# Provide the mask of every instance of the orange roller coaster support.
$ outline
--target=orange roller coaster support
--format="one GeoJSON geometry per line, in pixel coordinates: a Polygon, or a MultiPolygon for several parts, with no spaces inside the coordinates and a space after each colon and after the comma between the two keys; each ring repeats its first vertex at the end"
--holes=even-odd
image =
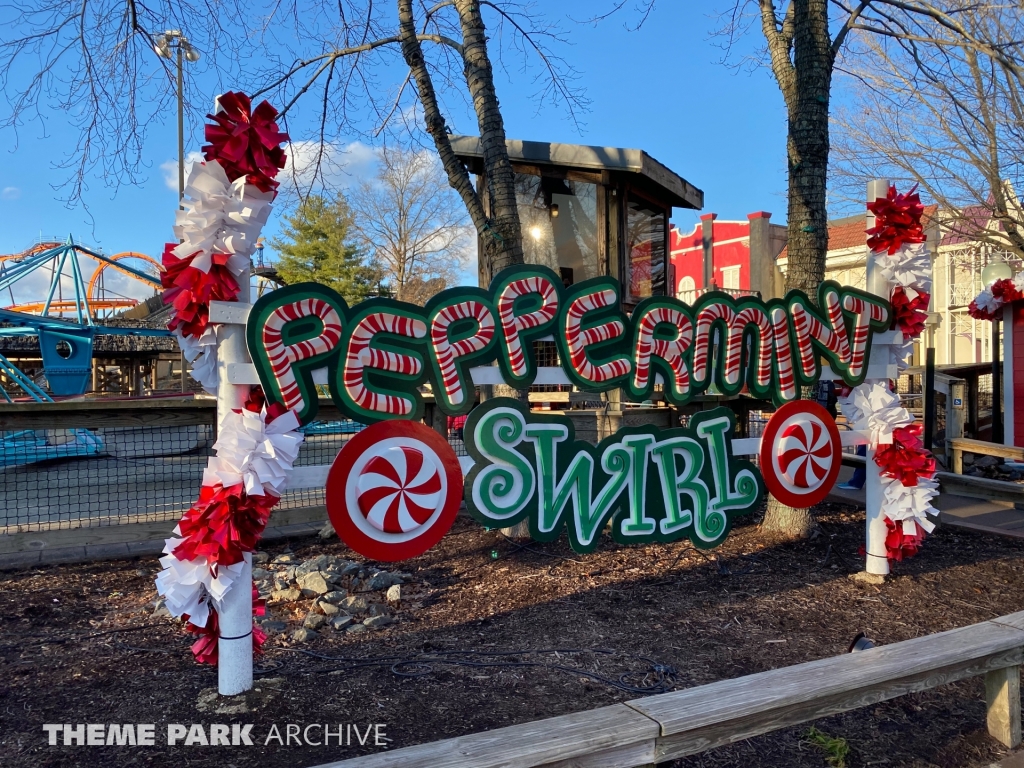
{"type": "MultiPolygon", "coordinates": [[[[163,288],[159,278],[154,278],[144,281],[136,274],[120,269],[116,263],[101,262],[89,280],[86,294],[89,298],[90,305],[99,298],[96,292],[99,277],[106,268],[111,267],[133,278],[147,283],[155,288],[163,288]]],[[[115,262],[122,259],[135,258],[145,261],[156,267],[158,273],[163,271],[163,267],[154,259],[144,254],[137,252],[129,251],[116,254],[109,257],[110,262],[115,262]]]]}
{"type": "MultiPolygon", "coordinates": [[[[103,310],[126,309],[136,306],[139,302],[135,299],[90,299],[89,306],[92,311],[103,310]]],[[[52,314],[61,314],[75,312],[79,305],[75,300],[51,301],[49,309],[52,314]]],[[[36,314],[41,313],[46,302],[32,302],[3,307],[8,310],[36,314]]]]}

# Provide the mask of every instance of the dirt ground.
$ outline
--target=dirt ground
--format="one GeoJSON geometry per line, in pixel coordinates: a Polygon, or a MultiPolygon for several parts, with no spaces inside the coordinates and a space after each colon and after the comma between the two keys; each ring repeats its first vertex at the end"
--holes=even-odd
{"type": "MultiPolygon", "coordinates": [[[[736,529],[720,549],[702,553],[686,543],[625,548],[608,541],[595,554],[577,556],[561,543],[519,546],[463,517],[437,548],[400,566],[414,577],[404,589],[397,624],[357,635],[326,630],[314,642],[293,647],[285,634],[271,640],[246,712],[219,713],[200,703],[202,691],[216,685],[216,670],[195,665],[176,621],[151,618],[155,559],[53,567],[0,574],[0,764],[6,768],[84,766],[160,766],[302,768],[354,756],[596,707],[842,653],[859,630],[883,645],[1024,610],[1024,541],[943,528],[929,537],[920,556],[895,566],[895,575],[881,587],[861,585],[847,577],[862,567],[857,552],[863,537],[863,513],[825,504],[819,511],[822,534],[812,541],[773,545],[752,524],[736,529]],[[156,746],[48,746],[44,723],[154,723],[156,746]],[[359,745],[350,728],[346,746],[264,744],[273,727],[324,725],[382,725],[388,746],[359,745]],[[253,746],[166,746],[167,724],[250,723],[253,746]]],[[[981,767],[1007,754],[986,732],[982,680],[978,678],[815,722],[817,730],[847,741],[846,766],[981,767]]],[[[809,723],[676,762],[674,766],[817,767],[828,765],[824,750],[807,742],[809,723]]],[[[290,550],[303,559],[323,552],[360,560],[342,545],[310,538],[281,543],[265,550],[272,555],[290,550]]],[[[298,625],[309,606],[307,601],[269,607],[272,617],[298,625]]]]}

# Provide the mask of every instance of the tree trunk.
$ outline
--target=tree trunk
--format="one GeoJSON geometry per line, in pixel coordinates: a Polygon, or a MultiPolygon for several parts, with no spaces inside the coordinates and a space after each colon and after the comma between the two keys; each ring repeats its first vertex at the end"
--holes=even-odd
{"type": "MultiPolygon", "coordinates": [[[[776,37],[774,15],[764,26],[772,58],[772,66],[787,106],[788,226],[786,289],[801,289],[815,302],[818,285],[824,280],[828,240],[826,194],[829,147],[829,99],[834,58],[828,26],[828,0],[794,0],[792,18],[792,61],[787,46],[776,37]]],[[[810,535],[815,525],[809,510],[788,507],[771,496],[761,529],[765,532],[793,538],[804,538],[810,535]]],[[[762,0],[762,8],[771,8],[773,3],[762,0]]]]}
{"type": "Polygon", "coordinates": [[[815,528],[815,521],[809,509],[799,509],[787,506],[773,496],[768,495],[767,508],[761,526],[761,532],[791,539],[807,538],[815,528]]]}
{"type": "Polygon", "coordinates": [[[479,0],[455,0],[454,4],[459,16],[463,35],[464,74],[477,118],[484,164],[489,206],[489,221],[481,235],[482,256],[486,261],[492,276],[509,266],[524,263],[520,221],[516,204],[514,173],[508,157],[504,125],[493,81],[493,72],[486,45],[486,32],[480,10],[479,0]]]}

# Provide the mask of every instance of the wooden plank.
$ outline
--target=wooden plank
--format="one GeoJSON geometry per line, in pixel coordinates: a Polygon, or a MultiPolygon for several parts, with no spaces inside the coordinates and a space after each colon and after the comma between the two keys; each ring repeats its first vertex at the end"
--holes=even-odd
{"type": "Polygon", "coordinates": [[[781,728],[1016,664],[1024,657],[1024,632],[1008,626],[988,622],[868,650],[629,702],[629,706],[659,722],[663,732],[658,744],[657,762],[673,759],[781,728]]]}
{"type": "Polygon", "coordinates": [[[622,703],[598,709],[556,717],[321,765],[316,768],[469,768],[529,768],[540,766],[603,768],[629,768],[654,761],[655,740],[659,732],[658,724],[622,703]]]}
{"type": "Polygon", "coordinates": [[[1011,750],[1021,743],[1020,667],[1009,667],[988,672],[985,676],[987,715],[987,726],[989,734],[1011,750]]]}
{"type": "Polygon", "coordinates": [[[1019,461],[1024,461],[1024,448],[1010,446],[978,440],[965,438],[955,438],[948,441],[952,450],[1012,459],[1019,461]]]}
{"type": "Polygon", "coordinates": [[[87,400],[52,403],[19,403],[0,406],[0,431],[44,429],[123,427],[157,427],[214,424],[216,416],[216,402],[211,398],[153,398],[133,400],[87,400]]]}
{"type": "Polygon", "coordinates": [[[247,303],[216,301],[209,302],[209,316],[210,322],[246,325],[247,321],[252,305],[247,303]]]}
{"type": "MultiPolygon", "coordinates": [[[[52,530],[41,530],[7,534],[0,534],[0,555],[18,552],[37,552],[46,549],[155,541],[161,541],[169,537],[177,521],[177,516],[135,523],[98,525],[52,530]]],[[[318,522],[327,520],[326,507],[322,505],[275,510],[271,513],[269,525],[277,527],[306,522],[318,522]]]]}
{"type": "Polygon", "coordinates": [[[940,492],[975,498],[997,501],[1006,501],[1016,503],[1024,502],[1024,485],[1010,482],[966,475],[960,475],[950,472],[937,472],[935,476],[940,483],[940,492]]]}

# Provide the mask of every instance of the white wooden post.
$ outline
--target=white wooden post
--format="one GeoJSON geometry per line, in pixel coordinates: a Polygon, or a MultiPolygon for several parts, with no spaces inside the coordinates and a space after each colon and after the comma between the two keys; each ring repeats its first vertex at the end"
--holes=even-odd
{"type": "MultiPolygon", "coordinates": [[[[244,566],[224,598],[219,616],[218,667],[218,687],[220,695],[235,695],[251,689],[253,684],[252,639],[252,553],[244,553],[244,566]]],[[[233,363],[250,363],[245,341],[245,326],[226,322],[218,327],[218,384],[217,407],[218,433],[222,433],[225,419],[231,411],[242,408],[250,390],[249,385],[238,385],[228,382],[228,367],[233,363]]],[[[238,299],[239,303],[250,303],[249,270],[241,280],[242,284],[238,299]]]]}
{"type": "MultiPolygon", "coordinates": [[[[866,573],[885,576],[890,572],[885,546],[887,528],[882,510],[882,491],[879,466],[874,461],[875,449],[868,445],[865,458],[866,552],[866,573]]],[[[869,250],[866,261],[866,291],[889,300],[889,290],[887,282],[876,267],[873,255],[869,250]]],[[[867,201],[871,202],[887,195],[889,184],[888,180],[878,179],[867,184],[867,201]]],[[[870,364],[876,362],[887,365],[889,361],[889,347],[884,344],[872,344],[870,364]]],[[[869,210],[866,219],[866,230],[874,226],[875,217],[869,210]]]]}

